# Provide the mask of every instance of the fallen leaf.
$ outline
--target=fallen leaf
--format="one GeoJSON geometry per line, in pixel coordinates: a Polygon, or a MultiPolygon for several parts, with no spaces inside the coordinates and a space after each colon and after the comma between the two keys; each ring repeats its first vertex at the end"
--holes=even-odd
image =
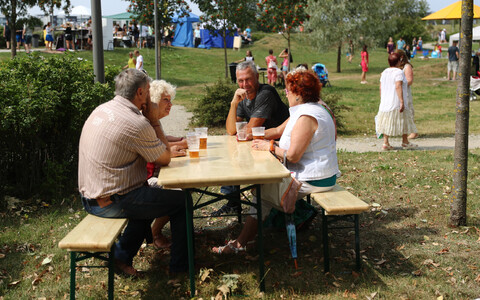
{"type": "Polygon", "coordinates": [[[433,260],[432,259],[428,259],[424,261],[423,264],[424,265],[429,265],[433,263],[433,260]]]}
{"type": "Polygon", "coordinates": [[[369,296],[367,296],[367,298],[368,300],[372,300],[375,299],[376,295],[377,297],[378,292],[373,292],[375,293],[371,293],[369,298],[369,296]]]}
{"type": "Polygon", "coordinates": [[[435,253],[440,255],[442,254],[445,254],[449,252],[449,249],[447,248],[445,248],[435,253]]]}
{"type": "Polygon", "coordinates": [[[377,265],[381,265],[385,263],[387,261],[384,259],[381,260],[375,263],[377,265]]]}
{"type": "Polygon", "coordinates": [[[443,300],[443,296],[440,296],[435,299],[437,300],[443,300]]]}
{"type": "Polygon", "coordinates": [[[476,282],[479,283],[480,283],[480,275],[479,273],[475,279],[476,282]]]}
{"type": "Polygon", "coordinates": [[[0,252],[0,259],[1,259],[5,258],[5,254],[1,254],[0,252]]]}
{"type": "Polygon", "coordinates": [[[302,271],[298,271],[290,275],[293,277],[296,278],[302,275],[304,273],[302,271]]]}
{"type": "Polygon", "coordinates": [[[334,281],[335,282],[332,282],[333,285],[338,288],[341,286],[340,284],[334,281]]]}
{"type": "Polygon", "coordinates": [[[230,292],[230,288],[229,288],[226,284],[222,285],[216,288],[219,290],[225,295],[226,295],[230,292]]]}
{"type": "Polygon", "coordinates": [[[354,271],[352,271],[352,275],[355,280],[357,278],[361,275],[360,274],[354,271]]]}
{"type": "Polygon", "coordinates": [[[51,263],[52,261],[52,257],[49,256],[47,257],[42,261],[41,265],[45,265],[51,263]]]}
{"type": "Polygon", "coordinates": [[[415,276],[421,276],[422,275],[422,271],[420,270],[415,270],[417,271],[412,271],[412,273],[411,274],[415,276]]]}
{"type": "Polygon", "coordinates": [[[17,285],[22,281],[20,280],[16,281],[14,281],[8,284],[9,287],[13,287],[17,285]]]}
{"type": "Polygon", "coordinates": [[[210,273],[213,272],[213,269],[208,269],[204,268],[200,270],[200,281],[203,282],[208,278],[209,278],[210,273]]]}

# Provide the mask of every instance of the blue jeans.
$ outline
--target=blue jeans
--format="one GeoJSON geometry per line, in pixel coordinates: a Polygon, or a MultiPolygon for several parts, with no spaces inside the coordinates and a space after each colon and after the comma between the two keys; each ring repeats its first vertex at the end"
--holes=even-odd
{"type": "Polygon", "coordinates": [[[134,258],[145,238],[151,237],[151,224],[154,218],[165,216],[169,216],[171,225],[172,237],[170,268],[170,272],[183,272],[188,270],[188,260],[186,226],[185,197],[183,191],[175,190],[170,190],[145,186],[139,188],[122,195],[115,194],[110,197],[113,203],[105,207],[95,206],[91,206],[82,195],[82,200],[85,210],[89,213],[100,217],[111,218],[128,218],[128,223],[124,231],[115,245],[115,258],[131,266],[134,258]]]}
{"type": "MultiPolygon", "coordinates": [[[[234,193],[238,193],[239,189],[240,191],[240,186],[222,186],[220,190],[220,192],[226,195],[234,193]]],[[[227,204],[226,205],[230,207],[241,207],[241,205],[239,202],[232,200],[228,200],[227,204]]]]}

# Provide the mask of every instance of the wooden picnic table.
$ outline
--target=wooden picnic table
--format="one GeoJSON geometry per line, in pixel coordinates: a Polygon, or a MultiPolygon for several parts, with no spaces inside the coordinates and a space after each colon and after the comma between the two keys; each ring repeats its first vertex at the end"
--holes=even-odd
{"type": "Polygon", "coordinates": [[[189,269],[191,296],[195,295],[194,253],[193,248],[193,211],[200,208],[225,199],[225,195],[206,191],[198,188],[213,186],[236,185],[249,185],[240,190],[242,191],[255,188],[257,200],[256,204],[238,199],[242,203],[257,207],[259,266],[260,291],[265,291],[263,246],[263,230],[261,212],[261,184],[280,182],[284,178],[290,176],[290,172],[274,157],[267,151],[255,151],[251,149],[251,142],[238,142],[235,136],[209,136],[207,142],[207,150],[200,150],[200,158],[181,157],[173,158],[168,167],[161,167],[158,183],[166,188],[181,188],[185,191],[187,223],[189,269]],[[204,203],[193,203],[192,192],[204,193],[215,198],[204,203]]]}

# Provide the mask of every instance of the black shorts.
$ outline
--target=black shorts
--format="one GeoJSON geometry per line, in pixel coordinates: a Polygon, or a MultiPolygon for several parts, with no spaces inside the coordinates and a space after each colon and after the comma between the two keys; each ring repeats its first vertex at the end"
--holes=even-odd
{"type": "Polygon", "coordinates": [[[65,40],[70,41],[74,40],[73,39],[73,38],[72,34],[65,34],[65,40]]]}

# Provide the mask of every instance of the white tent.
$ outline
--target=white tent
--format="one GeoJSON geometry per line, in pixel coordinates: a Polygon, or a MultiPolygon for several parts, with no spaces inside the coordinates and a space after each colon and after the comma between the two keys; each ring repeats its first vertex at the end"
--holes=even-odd
{"type": "Polygon", "coordinates": [[[91,16],[91,10],[85,6],[79,5],[80,6],[75,6],[71,11],[69,15],[72,16],[91,16]]]}
{"type": "MultiPolygon", "coordinates": [[[[476,26],[478,27],[474,27],[472,33],[472,41],[480,41],[480,26],[476,26]]],[[[451,46],[453,43],[453,41],[458,41],[460,40],[460,36],[459,33],[454,34],[450,35],[449,40],[449,45],[451,46]]]]}

